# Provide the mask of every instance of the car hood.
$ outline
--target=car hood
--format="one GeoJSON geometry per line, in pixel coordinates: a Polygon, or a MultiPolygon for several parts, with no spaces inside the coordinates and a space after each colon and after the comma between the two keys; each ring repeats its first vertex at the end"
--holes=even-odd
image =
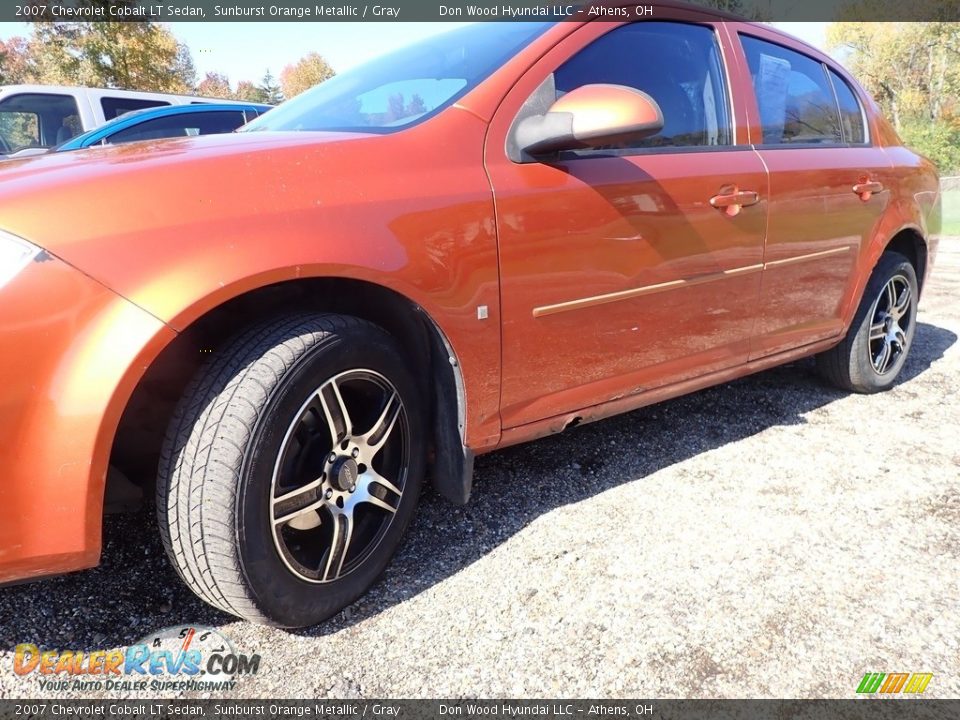
{"type": "MultiPolygon", "coordinates": [[[[360,280],[389,279],[401,290],[397,273],[422,255],[420,245],[429,237],[450,249],[471,244],[491,224],[492,200],[480,153],[487,124],[469,112],[450,115],[444,133],[425,125],[398,133],[376,134],[321,132],[253,132],[149,142],[71,152],[0,163],[0,229],[34,243],[179,330],[205,309],[251,289],[286,280],[331,273],[360,280]]],[[[420,286],[441,282],[450,271],[438,259],[412,273],[401,289],[419,298],[420,286]]]]}
{"type": "Polygon", "coordinates": [[[361,171],[371,155],[360,147],[386,140],[386,136],[327,132],[295,133],[254,132],[142,142],[0,162],[0,229],[20,236],[125,295],[130,270],[157,263],[175,252],[186,258],[192,249],[176,245],[189,235],[193,244],[207,242],[223,233],[258,226],[264,235],[270,227],[276,232],[305,208],[335,205],[331,188],[348,188],[357,196],[362,196],[371,173],[361,171]],[[328,181],[335,172],[337,184],[328,181]]]}

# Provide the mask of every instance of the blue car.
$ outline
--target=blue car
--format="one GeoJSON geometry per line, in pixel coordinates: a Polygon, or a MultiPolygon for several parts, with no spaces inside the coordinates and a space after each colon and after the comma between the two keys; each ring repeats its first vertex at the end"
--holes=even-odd
{"type": "Polygon", "coordinates": [[[231,132],[269,110],[273,107],[265,104],[229,104],[197,103],[199,104],[165,106],[129,112],[107,123],[75,137],[53,149],[57,152],[69,151],[97,146],[166,138],[226,133],[231,132]]]}

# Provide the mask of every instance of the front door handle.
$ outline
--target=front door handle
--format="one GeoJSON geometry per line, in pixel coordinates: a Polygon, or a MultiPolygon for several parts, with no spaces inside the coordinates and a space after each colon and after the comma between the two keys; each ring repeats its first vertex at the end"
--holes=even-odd
{"type": "Polygon", "coordinates": [[[723,209],[726,215],[732,217],[737,215],[743,207],[758,203],[760,198],[759,193],[752,191],[742,191],[735,187],[729,192],[723,192],[710,198],[710,203],[712,207],[719,209],[723,209]]]}
{"type": "Polygon", "coordinates": [[[882,183],[874,181],[866,181],[855,184],[851,190],[860,196],[861,200],[865,202],[871,198],[873,194],[882,192],[884,188],[882,183]]]}

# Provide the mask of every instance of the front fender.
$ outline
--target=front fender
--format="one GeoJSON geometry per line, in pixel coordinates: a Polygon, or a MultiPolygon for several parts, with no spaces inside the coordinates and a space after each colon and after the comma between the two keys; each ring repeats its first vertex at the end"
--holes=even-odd
{"type": "Polygon", "coordinates": [[[0,175],[0,206],[7,229],[47,249],[178,331],[223,303],[270,284],[304,278],[351,278],[387,287],[425,310],[450,342],[462,366],[468,407],[467,442],[472,448],[490,447],[499,439],[500,326],[497,250],[492,192],[481,162],[485,122],[455,107],[423,124],[396,134],[378,136],[247,133],[248,137],[210,136],[138,147],[126,146],[21,164],[0,175]]]}

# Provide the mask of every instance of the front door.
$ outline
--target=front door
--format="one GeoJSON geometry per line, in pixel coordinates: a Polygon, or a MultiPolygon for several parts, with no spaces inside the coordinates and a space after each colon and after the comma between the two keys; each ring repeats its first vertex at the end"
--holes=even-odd
{"type": "Polygon", "coordinates": [[[619,25],[590,23],[566,38],[531,69],[501,104],[488,135],[486,162],[495,197],[500,255],[503,344],[502,423],[507,429],[746,362],[757,316],[766,218],[767,175],[761,159],[734,131],[735,124],[745,124],[731,106],[717,29],[708,23],[650,21],[619,25]],[[659,102],[665,119],[664,130],[652,138],[625,146],[563,153],[551,158],[510,158],[510,128],[518,114],[580,86],[594,83],[613,83],[643,90],[659,102]],[[739,191],[756,192],[757,202],[738,211],[713,207],[710,198],[739,191]]]}

